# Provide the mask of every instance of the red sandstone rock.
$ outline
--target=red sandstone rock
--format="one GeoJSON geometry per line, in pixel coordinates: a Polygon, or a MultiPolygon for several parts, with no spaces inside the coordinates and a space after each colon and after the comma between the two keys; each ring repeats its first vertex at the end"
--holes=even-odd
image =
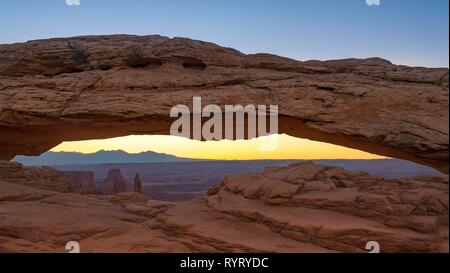
{"type": "Polygon", "coordinates": [[[107,177],[105,181],[107,194],[117,194],[125,191],[126,189],[126,182],[121,173],[119,169],[113,169],[108,171],[107,177]]]}
{"type": "Polygon", "coordinates": [[[282,168],[269,168],[259,174],[247,174],[228,177],[219,185],[209,191],[207,198],[199,198],[187,204],[172,207],[160,216],[160,220],[186,238],[190,236],[214,243],[216,250],[232,251],[232,246],[238,245],[241,251],[322,252],[330,251],[347,252],[364,252],[367,241],[378,241],[382,252],[448,252],[448,178],[440,177],[420,177],[405,179],[388,180],[364,173],[346,171],[340,168],[316,165],[312,163],[301,163],[282,168]],[[281,243],[287,248],[281,250],[281,243]]]}
{"type": "MultiPolygon", "coordinates": [[[[448,252],[449,186],[447,177],[422,177],[389,180],[359,172],[349,172],[340,168],[301,163],[282,168],[268,168],[264,172],[227,177],[222,183],[209,190],[207,195],[185,203],[173,203],[150,200],[147,196],[132,192],[126,192],[115,195],[81,195],[37,188],[37,186],[50,184],[51,176],[42,177],[34,183],[26,185],[0,178],[0,252],[65,252],[65,242],[73,240],[79,241],[84,252],[366,252],[365,246],[368,241],[378,241],[382,252],[448,252]]],[[[3,164],[8,171],[16,170],[20,165],[3,164]]]]}
{"type": "Polygon", "coordinates": [[[76,171],[66,171],[61,173],[65,174],[64,175],[77,190],[82,193],[96,193],[96,189],[94,179],[94,173],[92,172],[76,171]]]}
{"type": "MultiPolygon", "coordinates": [[[[383,155],[410,160],[448,172],[448,69],[415,68],[395,65],[378,58],[302,62],[267,54],[246,55],[234,50],[203,42],[180,38],[171,39],[159,36],[142,36],[114,35],[41,40],[20,44],[0,45],[0,158],[9,159],[18,154],[31,155],[40,154],[63,141],[113,137],[131,134],[167,134],[172,119],[168,118],[171,107],[178,104],[190,105],[194,96],[201,96],[204,104],[277,104],[280,110],[280,133],[332,143],[383,155]]],[[[79,195],[63,174],[51,168],[32,168],[0,160],[0,251],[64,251],[66,241],[78,240],[86,251],[223,252],[362,252],[367,241],[379,241],[382,252],[448,252],[448,177],[422,177],[392,180],[309,163],[295,164],[286,168],[268,168],[263,172],[228,177],[219,185],[209,190],[208,195],[180,204],[154,201],[139,193],[124,193],[127,184],[118,170],[111,170],[106,181],[108,193],[117,195],[79,195]]]]}
{"type": "Polygon", "coordinates": [[[134,183],[134,187],[133,191],[138,193],[142,193],[142,182],[141,182],[139,174],[137,173],[135,176],[134,183]]]}
{"type": "Polygon", "coordinates": [[[220,105],[273,104],[280,106],[280,133],[336,144],[392,157],[410,160],[448,172],[448,94],[448,68],[437,69],[400,66],[379,58],[303,62],[267,54],[246,55],[235,50],[209,43],[182,38],[171,39],[159,36],[110,35],[40,40],[0,46],[0,158],[9,159],[16,155],[37,155],[50,149],[63,141],[113,137],[131,134],[168,134],[172,119],[168,118],[171,107],[178,104],[191,105],[193,96],[201,96],[204,104],[214,103],[220,105]]]}
{"type": "Polygon", "coordinates": [[[20,163],[10,162],[0,160],[0,180],[17,184],[25,185],[41,189],[58,192],[78,192],[77,188],[73,186],[64,174],[50,167],[30,167],[24,166],[20,163]]]}

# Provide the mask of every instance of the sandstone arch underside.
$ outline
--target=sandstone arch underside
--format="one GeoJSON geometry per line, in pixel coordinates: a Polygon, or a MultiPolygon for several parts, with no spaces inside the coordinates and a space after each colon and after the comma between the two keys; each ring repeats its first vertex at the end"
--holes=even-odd
{"type": "Polygon", "coordinates": [[[414,161],[448,173],[448,69],[415,68],[395,65],[381,58],[302,62],[267,54],[246,55],[235,50],[204,42],[181,38],[172,39],[160,36],[105,35],[41,40],[0,46],[0,159],[10,160],[16,155],[38,155],[64,141],[114,137],[135,134],[168,134],[172,120],[169,116],[170,109],[177,104],[192,105],[192,96],[201,96],[204,104],[232,105],[239,104],[275,104],[279,106],[280,118],[280,133],[346,146],[382,155],[414,161]]]}

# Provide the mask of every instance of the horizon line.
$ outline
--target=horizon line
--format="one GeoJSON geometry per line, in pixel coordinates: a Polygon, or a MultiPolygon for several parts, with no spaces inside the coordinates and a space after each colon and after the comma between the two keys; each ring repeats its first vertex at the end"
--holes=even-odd
{"type": "MultiPolygon", "coordinates": [[[[120,152],[124,153],[128,155],[138,155],[148,153],[152,153],[161,155],[165,155],[174,157],[178,159],[184,159],[196,161],[275,161],[298,160],[310,161],[319,160],[383,160],[396,159],[391,157],[373,158],[343,158],[339,157],[335,158],[277,158],[243,159],[207,158],[183,157],[178,156],[174,154],[166,153],[161,153],[150,150],[140,152],[136,153],[128,152],[124,150],[120,149],[114,150],[108,150],[102,149],[95,152],[87,153],[76,151],[52,151],[50,150],[37,156],[18,155],[15,157],[36,158],[41,156],[47,153],[59,154],[66,153],[70,153],[84,155],[92,155],[96,154],[100,152],[120,152]]],[[[119,164],[136,163],[136,164],[143,163],[179,163],[177,162],[129,162],[125,163],[119,162],[106,162],[97,164],[104,164],[115,163],[119,164]]],[[[75,165],[80,165],[79,163],[75,165]]],[[[92,165],[91,163],[87,165],[92,165]]],[[[14,161],[14,158],[11,160],[14,161]]]]}

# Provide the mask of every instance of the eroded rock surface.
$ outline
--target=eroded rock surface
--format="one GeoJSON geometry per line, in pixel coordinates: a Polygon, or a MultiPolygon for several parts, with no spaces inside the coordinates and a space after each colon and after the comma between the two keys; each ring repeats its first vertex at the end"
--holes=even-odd
{"type": "Polygon", "coordinates": [[[134,180],[134,184],[133,191],[138,193],[142,193],[142,183],[140,177],[141,176],[137,173],[135,176],[134,180]]]}
{"type": "Polygon", "coordinates": [[[63,172],[62,172],[67,179],[72,185],[74,187],[80,192],[83,193],[96,193],[97,191],[95,186],[95,182],[94,173],[89,171],[65,171],[63,172]]]}
{"type": "Polygon", "coordinates": [[[20,163],[10,162],[0,160],[0,180],[18,184],[25,185],[41,189],[58,192],[78,192],[77,188],[72,185],[65,175],[57,170],[50,167],[30,167],[24,166],[20,163]]]}
{"type": "Polygon", "coordinates": [[[209,196],[202,201],[214,211],[220,212],[248,222],[260,223],[276,233],[288,238],[334,251],[357,252],[363,250],[366,241],[378,241],[385,252],[425,252],[448,251],[448,178],[438,177],[420,177],[396,180],[388,180],[363,173],[348,172],[341,168],[316,165],[312,163],[300,163],[284,168],[269,168],[260,174],[247,174],[226,178],[222,184],[209,191],[209,196]]]}
{"type": "MultiPolygon", "coordinates": [[[[251,173],[228,177],[220,184],[209,190],[208,194],[189,202],[175,203],[150,200],[148,196],[133,192],[125,192],[114,195],[82,195],[68,192],[64,193],[37,188],[38,183],[26,185],[0,178],[0,252],[65,252],[65,243],[74,240],[80,242],[81,252],[368,252],[364,249],[367,241],[378,241],[382,252],[448,252],[448,178],[438,177],[423,177],[389,180],[359,172],[349,172],[339,168],[302,163],[283,168],[269,168],[261,173],[251,173]]],[[[44,186],[50,177],[46,177],[38,182],[44,186]]]]}
{"type": "Polygon", "coordinates": [[[123,192],[125,192],[126,188],[126,182],[124,178],[121,173],[120,169],[113,169],[108,171],[107,177],[104,182],[106,186],[106,193],[109,194],[115,194],[123,192]]]}
{"type": "Polygon", "coordinates": [[[134,134],[168,134],[170,125],[173,120],[169,118],[170,109],[177,104],[192,105],[192,96],[201,96],[204,104],[233,105],[260,104],[280,106],[280,133],[336,144],[392,157],[410,160],[448,172],[448,69],[438,69],[398,66],[380,58],[301,62],[268,54],[246,55],[230,48],[224,48],[210,43],[182,38],[171,39],[160,36],[111,35],[41,40],[0,46],[0,159],[10,159],[16,155],[37,155],[50,149],[63,141],[113,137],[134,134]]]}

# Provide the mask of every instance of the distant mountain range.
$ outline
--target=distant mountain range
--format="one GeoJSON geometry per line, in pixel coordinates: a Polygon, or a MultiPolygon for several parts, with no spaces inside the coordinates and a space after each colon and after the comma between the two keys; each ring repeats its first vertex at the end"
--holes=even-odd
{"type": "Polygon", "coordinates": [[[36,166],[43,165],[49,165],[53,166],[62,165],[85,165],[111,163],[161,163],[182,162],[201,161],[196,159],[181,158],[171,155],[149,151],[136,154],[132,154],[121,150],[113,151],[106,151],[102,150],[94,153],[86,154],[75,152],[47,152],[39,156],[16,156],[13,161],[28,165],[32,165],[36,166]]]}
{"type": "MultiPolygon", "coordinates": [[[[202,160],[198,159],[182,158],[171,155],[149,151],[136,154],[132,154],[121,150],[113,151],[106,151],[102,150],[95,153],[87,154],[72,152],[47,152],[39,156],[30,157],[26,156],[17,156],[12,160],[26,165],[38,166],[42,165],[53,166],[61,170],[90,170],[95,172],[98,176],[103,177],[109,168],[119,168],[123,169],[126,175],[134,176],[134,172],[140,172],[144,174],[148,171],[152,170],[157,173],[164,173],[163,169],[167,168],[171,174],[177,169],[184,175],[189,172],[191,176],[196,172],[202,177],[216,176],[222,179],[224,175],[230,175],[248,171],[256,172],[262,171],[266,166],[285,166],[291,163],[303,160],[202,160]],[[129,175],[126,170],[130,170],[129,175]],[[164,163],[173,163],[169,165],[164,163]],[[208,171],[208,175],[204,174],[208,171]],[[193,171],[198,168],[198,171],[193,171]]],[[[352,160],[340,159],[333,160],[311,160],[318,164],[337,166],[353,171],[365,171],[372,174],[379,175],[389,178],[394,178],[424,175],[443,175],[434,169],[411,162],[397,159],[352,160]]]]}

